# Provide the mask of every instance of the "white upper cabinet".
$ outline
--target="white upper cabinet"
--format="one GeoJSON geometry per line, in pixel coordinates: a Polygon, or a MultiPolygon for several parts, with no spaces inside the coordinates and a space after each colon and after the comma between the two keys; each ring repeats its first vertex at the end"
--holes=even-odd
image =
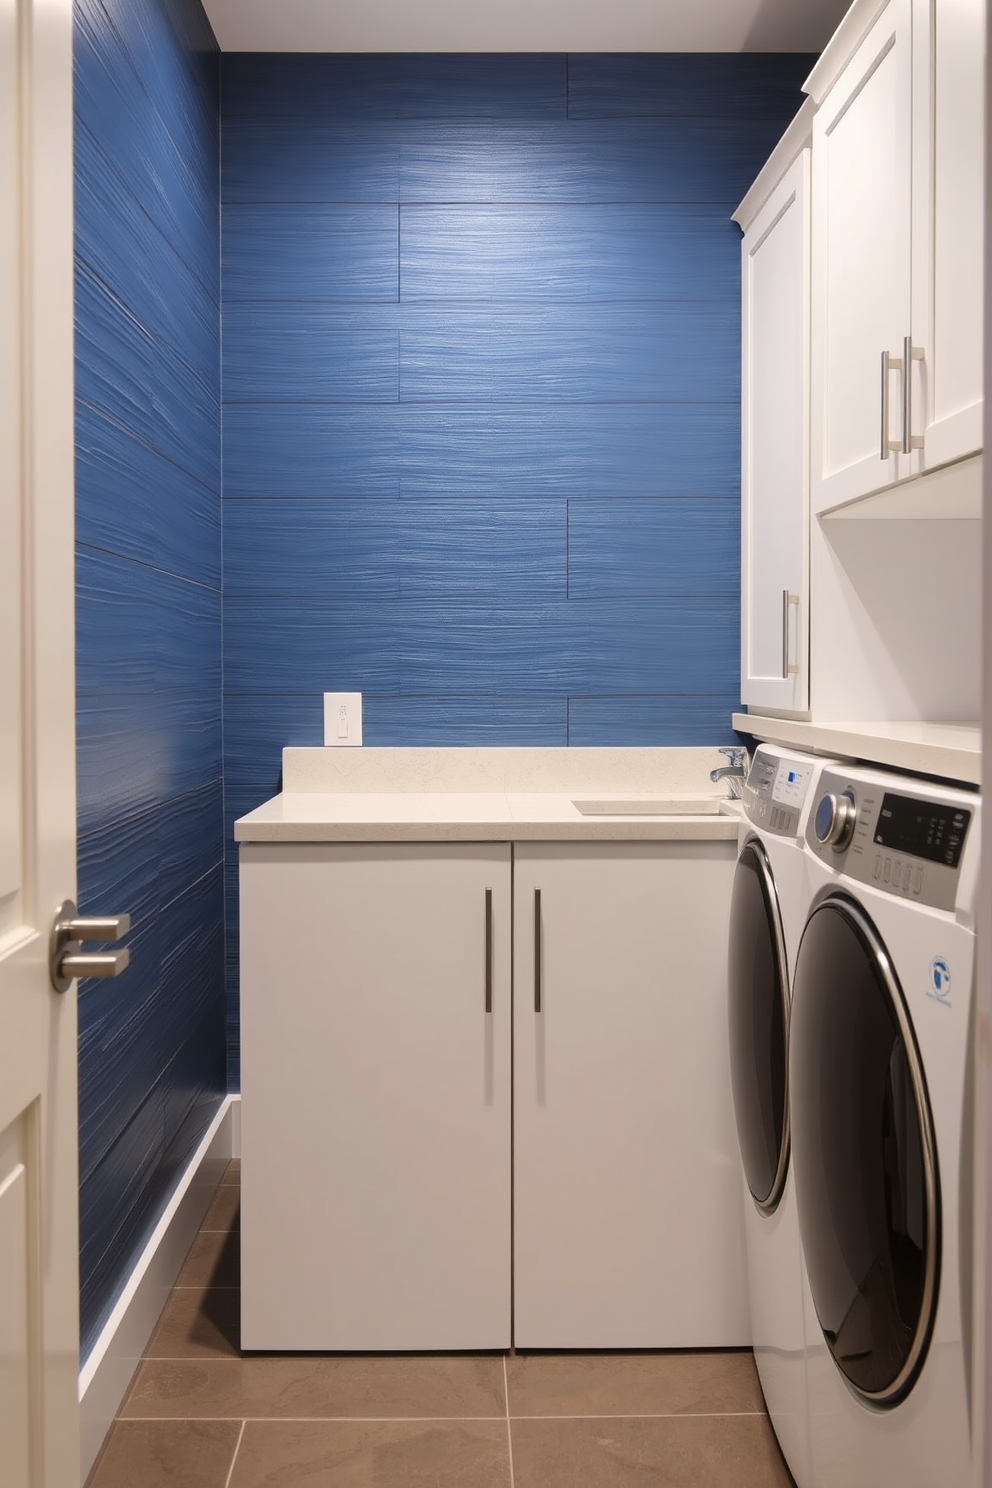
{"type": "Polygon", "coordinates": [[[981,443],[983,12],[981,0],[889,0],[822,97],[817,96],[817,79],[835,60],[827,54],[810,81],[818,107],[813,126],[811,497],[814,512],[834,508],[977,450],[981,443]]]}
{"type": "MultiPolygon", "coordinates": [[[[760,179],[736,216],[745,230],[742,252],[742,700],[753,709],[802,712],[808,708],[808,439],[810,151],[804,146],[766,193],[760,179]]],[[[809,129],[801,115],[799,135],[809,129]]]]}

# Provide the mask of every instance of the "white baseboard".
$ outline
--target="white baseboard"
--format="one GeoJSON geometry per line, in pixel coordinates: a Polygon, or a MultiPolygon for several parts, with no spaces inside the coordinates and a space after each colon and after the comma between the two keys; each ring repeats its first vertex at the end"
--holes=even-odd
{"type": "Polygon", "coordinates": [[[81,1456],[81,1484],[85,1482],[108,1433],[183,1264],[229,1161],[240,1153],[240,1095],[227,1096],[178,1181],[166,1209],[135,1266],[114,1309],[79,1373],[81,1456]]]}

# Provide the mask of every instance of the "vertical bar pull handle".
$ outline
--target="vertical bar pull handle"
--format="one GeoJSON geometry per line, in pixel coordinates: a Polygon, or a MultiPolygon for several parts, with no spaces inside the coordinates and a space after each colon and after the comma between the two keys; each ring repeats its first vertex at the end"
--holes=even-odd
{"type": "Polygon", "coordinates": [[[891,371],[902,371],[903,363],[902,358],[894,357],[886,350],[881,353],[881,420],[880,457],[884,462],[891,453],[901,451],[902,441],[889,439],[889,380],[891,371]]]}
{"type": "Polygon", "coordinates": [[[539,1014],[542,1010],[542,933],[541,892],[540,888],[535,888],[534,895],[534,1011],[539,1014]]]}
{"type": "Polygon", "coordinates": [[[922,435],[912,435],[912,365],[914,361],[922,361],[924,357],[923,348],[912,346],[912,337],[907,335],[904,339],[902,364],[903,372],[903,390],[902,435],[901,451],[907,454],[916,449],[923,449],[924,439],[922,435]]]}
{"type": "Polygon", "coordinates": [[[493,979],[493,892],[491,887],[487,887],[485,893],[485,1012],[488,1014],[492,1012],[493,979]]]}
{"type": "Polygon", "coordinates": [[[790,661],[790,605],[795,605],[798,611],[800,600],[800,595],[791,593],[787,588],[783,593],[783,605],[782,628],[783,640],[782,663],[782,679],[787,680],[790,675],[799,673],[799,665],[790,661]]]}

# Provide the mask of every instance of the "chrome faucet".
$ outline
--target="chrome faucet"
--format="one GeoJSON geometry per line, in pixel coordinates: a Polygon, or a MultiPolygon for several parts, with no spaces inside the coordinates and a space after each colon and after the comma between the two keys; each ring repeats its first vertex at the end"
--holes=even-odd
{"type": "Polygon", "coordinates": [[[723,779],[727,780],[730,799],[738,800],[742,798],[743,783],[748,773],[750,762],[747,750],[741,746],[720,747],[719,752],[728,758],[728,765],[716,768],[710,772],[710,779],[715,783],[723,779]]]}

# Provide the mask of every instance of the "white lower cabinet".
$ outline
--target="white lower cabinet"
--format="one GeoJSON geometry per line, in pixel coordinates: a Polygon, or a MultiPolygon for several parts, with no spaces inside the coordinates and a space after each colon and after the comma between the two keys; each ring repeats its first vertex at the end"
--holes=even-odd
{"type": "Polygon", "coordinates": [[[738,1150],[731,1097],[726,1024],[727,929],[736,844],[698,842],[516,845],[514,860],[514,1338],[520,1348],[623,1348],[732,1346],[749,1344],[738,1150]]]}
{"type": "Polygon", "coordinates": [[[242,1346],[249,1350],[471,1350],[522,1347],[706,1347],[748,1343],[740,1189],[726,1046],[726,938],[735,843],[686,842],[516,845],[502,844],[243,844],[241,851],[242,999],[242,1346]],[[511,1114],[511,956],[514,982],[514,1106],[511,1114]],[[540,889],[541,931],[536,960],[534,903],[540,889]],[[511,1129],[514,1208],[511,1236],[511,1129]]]}
{"type": "Polygon", "coordinates": [[[242,996],[242,1347],[252,1350],[428,1350],[503,1349],[510,1344],[510,845],[245,845],[241,849],[242,996]],[[491,1011],[487,1011],[487,891],[491,897],[491,1011]]]}

